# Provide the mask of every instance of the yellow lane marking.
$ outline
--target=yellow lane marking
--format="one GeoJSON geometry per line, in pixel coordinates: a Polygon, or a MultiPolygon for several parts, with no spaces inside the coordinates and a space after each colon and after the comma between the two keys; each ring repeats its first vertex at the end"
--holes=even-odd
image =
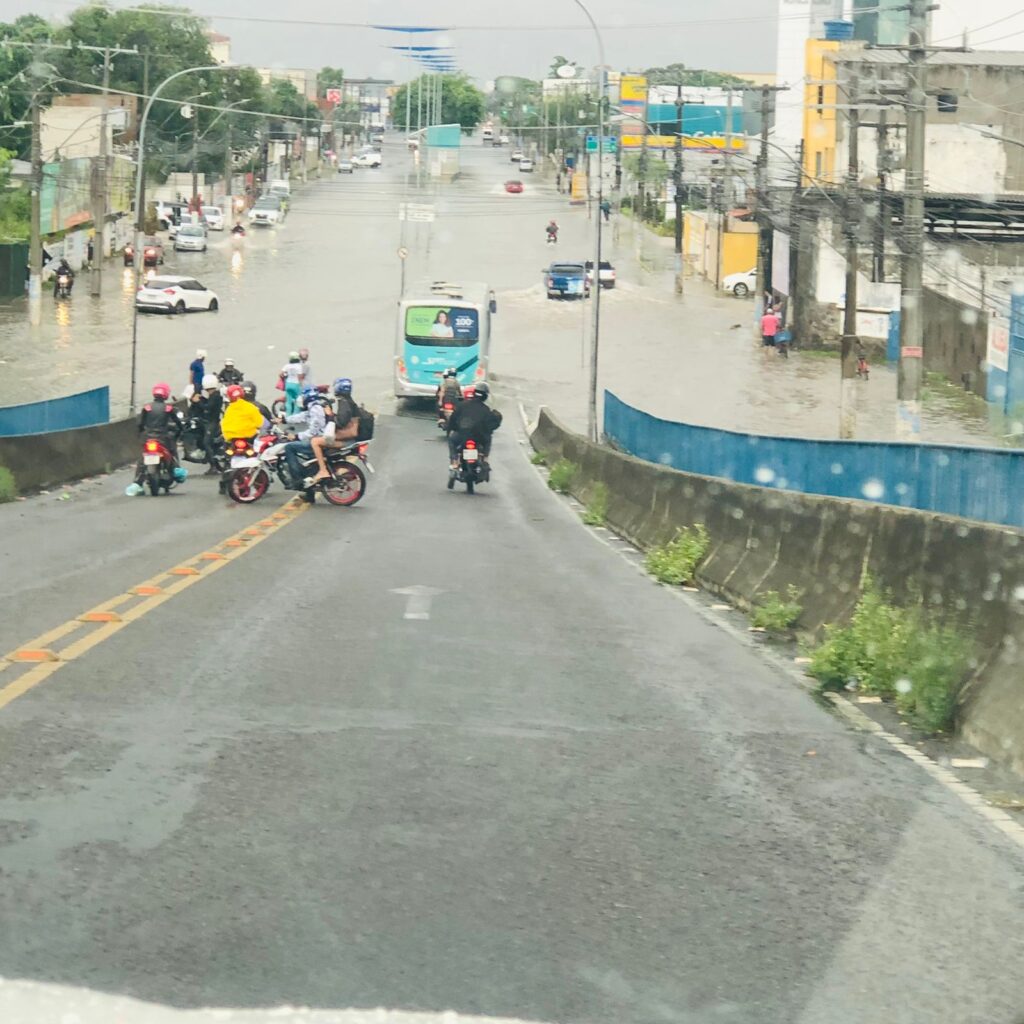
{"type": "Polygon", "coordinates": [[[0,709],[48,678],[66,664],[76,659],[182,591],[206,578],[243,555],[309,508],[308,504],[297,505],[293,500],[284,506],[291,514],[275,513],[276,523],[239,544],[238,534],[216,546],[231,548],[217,560],[204,560],[202,572],[189,563],[208,558],[208,553],[201,553],[172,568],[159,573],[145,582],[20,646],[0,660],[0,672],[13,664],[36,663],[13,682],[0,689],[0,709]],[[73,641],[56,654],[46,646],[87,625],[93,627],[87,634],[73,641]],[[145,598],[115,615],[109,609],[138,597],[145,598]]]}

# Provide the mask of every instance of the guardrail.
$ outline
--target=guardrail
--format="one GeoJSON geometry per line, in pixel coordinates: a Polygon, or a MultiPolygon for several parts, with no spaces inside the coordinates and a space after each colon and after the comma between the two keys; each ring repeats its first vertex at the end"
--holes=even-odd
{"type": "Polygon", "coordinates": [[[604,392],[604,435],[620,449],[639,458],[679,470],[764,487],[873,502],[964,517],[1009,526],[1024,527],[1024,451],[982,447],[885,442],[821,440],[740,433],[661,419],[630,406],[609,391],[604,392]]]}
{"type": "Polygon", "coordinates": [[[0,408],[0,437],[9,437],[40,434],[100,425],[108,423],[110,418],[109,387],[102,387],[56,399],[0,408]]]}

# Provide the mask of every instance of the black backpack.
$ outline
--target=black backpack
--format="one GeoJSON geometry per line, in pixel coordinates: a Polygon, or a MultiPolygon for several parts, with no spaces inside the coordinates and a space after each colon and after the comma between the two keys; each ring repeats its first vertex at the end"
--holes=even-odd
{"type": "Polygon", "coordinates": [[[356,403],[354,415],[359,419],[359,427],[355,439],[357,441],[368,441],[372,439],[374,435],[375,421],[375,415],[367,410],[362,406],[356,403]]]}

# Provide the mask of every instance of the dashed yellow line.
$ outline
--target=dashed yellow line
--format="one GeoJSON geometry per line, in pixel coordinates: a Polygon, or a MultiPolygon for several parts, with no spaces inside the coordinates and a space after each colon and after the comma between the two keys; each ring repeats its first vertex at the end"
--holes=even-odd
{"type": "Polygon", "coordinates": [[[255,527],[246,527],[224,541],[140,583],[21,645],[0,658],[0,671],[31,664],[17,679],[0,689],[0,709],[47,679],[65,665],[78,658],[185,590],[224,568],[308,509],[309,505],[292,499],[270,518],[262,521],[255,527]],[[88,629],[86,634],[56,651],[52,647],[75,632],[88,629]],[[119,612],[115,609],[132,601],[137,602],[119,612]]]}

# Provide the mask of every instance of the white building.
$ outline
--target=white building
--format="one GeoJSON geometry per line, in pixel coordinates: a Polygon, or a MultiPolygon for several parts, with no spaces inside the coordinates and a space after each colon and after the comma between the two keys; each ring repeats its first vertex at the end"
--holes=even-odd
{"type": "MultiPolygon", "coordinates": [[[[98,102],[96,106],[80,105],[55,105],[40,111],[42,157],[45,162],[81,158],[97,157],[100,152],[100,133],[102,118],[102,105],[98,102]]],[[[113,136],[125,130],[127,112],[121,107],[108,108],[107,125],[107,154],[113,154],[113,136]]]]}
{"type": "Polygon", "coordinates": [[[209,29],[205,34],[208,42],[211,54],[215,62],[219,64],[227,64],[231,63],[231,42],[230,37],[209,29]]]}
{"type": "Polygon", "coordinates": [[[311,101],[315,101],[317,97],[317,72],[310,69],[292,69],[276,68],[255,68],[263,84],[268,85],[275,80],[283,80],[290,81],[301,94],[311,101]]]}

